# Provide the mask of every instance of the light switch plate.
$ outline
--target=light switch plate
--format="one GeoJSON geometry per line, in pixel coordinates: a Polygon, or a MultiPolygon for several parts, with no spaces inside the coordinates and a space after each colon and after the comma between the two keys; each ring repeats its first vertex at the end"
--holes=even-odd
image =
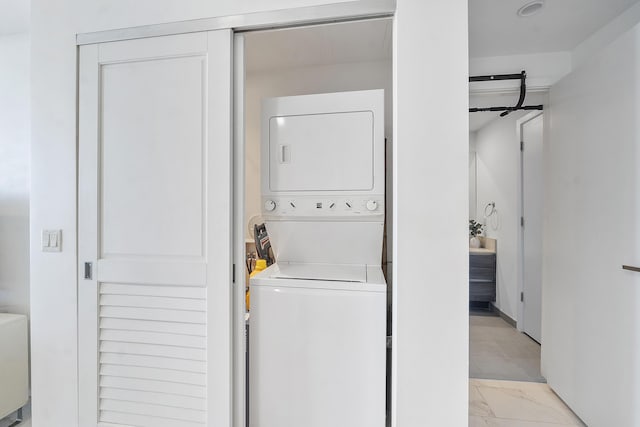
{"type": "Polygon", "coordinates": [[[61,252],[62,244],[62,230],[42,230],[42,252],[61,252]]]}

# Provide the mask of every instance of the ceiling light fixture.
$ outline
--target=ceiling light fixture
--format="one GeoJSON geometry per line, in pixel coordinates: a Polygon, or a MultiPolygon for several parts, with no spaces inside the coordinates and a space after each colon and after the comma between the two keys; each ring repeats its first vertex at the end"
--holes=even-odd
{"type": "Polygon", "coordinates": [[[533,15],[537,13],[541,10],[544,5],[544,0],[536,0],[526,4],[520,8],[517,12],[518,16],[523,17],[528,17],[533,15]]]}

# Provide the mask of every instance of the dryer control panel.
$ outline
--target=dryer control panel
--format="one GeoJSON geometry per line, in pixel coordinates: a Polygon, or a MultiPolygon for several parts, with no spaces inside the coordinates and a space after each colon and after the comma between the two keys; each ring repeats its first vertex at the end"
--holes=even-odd
{"type": "Polygon", "coordinates": [[[280,220],[308,218],[318,219],[323,218],[346,219],[350,218],[362,220],[364,216],[372,220],[384,218],[385,203],[383,195],[349,196],[319,196],[300,195],[296,196],[285,196],[277,197],[271,196],[263,197],[263,203],[262,210],[264,219],[280,220]]]}

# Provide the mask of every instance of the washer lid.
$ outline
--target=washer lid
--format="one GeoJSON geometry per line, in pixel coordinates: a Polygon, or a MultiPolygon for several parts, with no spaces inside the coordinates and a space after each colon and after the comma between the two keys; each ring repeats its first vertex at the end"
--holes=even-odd
{"type": "Polygon", "coordinates": [[[325,264],[308,264],[286,263],[278,263],[276,268],[270,276],[271,278],[282,279],[322,280],[327,281],[333,281],[367,283],[367,270],[366,265],[347,265],[325,264]]]}

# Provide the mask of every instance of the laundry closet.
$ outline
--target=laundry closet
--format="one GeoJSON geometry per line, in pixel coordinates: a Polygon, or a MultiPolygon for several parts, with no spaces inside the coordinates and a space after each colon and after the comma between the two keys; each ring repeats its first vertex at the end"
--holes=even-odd
{"type": "MultiPolygon", "coordinates": [[[[391,42],[392,22],[389,18],[356,22],[332,24],[309,27],[249,32],[240,35],[244,38],[244,167],[245,175],[244,221],[249,253],[253,251],[254,237],[253,225],[259,222],[262,210],[260,193],[261,153],[261,111],[262,99],[276,97],[377,89],[384,89],[384,119],[386,188],[387,200],[391,200],[392,177],[391,168],[392,141],[391,42]]],[[[383,270],[391,260],[390,251],[391,228],[386,226],[383,270]]],[[[386,210],[386,224],[391,224],[391,209],[386,210]]]]}
{"type": "Polygon", "coordinates": [[[300,28],[251,32],[240,35],[244,49],[244,88],[242,100],[244,116],[244,226],[236,240],[244,251],[246,295],[244,317],[247,327],[247,359],[247,415],[250,426],[329,425],[385,426],[389,359],[385,343],[390,330],[390,279],[387,267],[391,259],[386,242],[390,237],[391,139],[391,20],[385,19],[300,28]]]}
{"type": "Polygon", "coordinates": [[[315,423],[381,426],[388,420],[389,382],[390,291],[391,183],[392,112],[391,19],[380,18],[293,28],[234,32],[228,28],[82,44],[79,55],[78,292],[79,417],[81,425],[142,425],[165,426],[224,425],[233,417],[239,425],[282,427],[315,423]],[[274,250],[265,272],[252,278],[266,283],[283,275],[300,281],[314,295],[324,285],[327,292],[267,309],[264,303],[284,288],[282,281],[266,300],[263,288],[248,294],[249,274],[256,266],[257,253],[255,228],[261,243],[268,237],[274,250]],[[292,361],[304,361],[285,401],[277,383],[294,378],[286,372],[268,369],[287,352],[286,337],[293,350],[294,342],[314,342],[308,354],[293,355],[292,361]],[[298,138],[303,144],[279,143],[265,150],[265,104],[273,106],[273,127],[266,134],[298,138]],[[282,167],[284,181],[264,187],[267,160],[282,167]],[[272,320],[296,310],[303,312],[274,327],[272,320]],[[286,178],[285,165],[298,165],[303,156],[307,162],[286,178]],[[273,374],[271,383],[251,377],[258,372],[273,374]],[[246,369],[264,361],[265,369],[246,369]],[[304,257],[305,266],[289,266],[304,257]],[[266,195],[264,188],[285,192],[266,195]],[[331,302],[319,309],[318,300],[331,302]]]}

